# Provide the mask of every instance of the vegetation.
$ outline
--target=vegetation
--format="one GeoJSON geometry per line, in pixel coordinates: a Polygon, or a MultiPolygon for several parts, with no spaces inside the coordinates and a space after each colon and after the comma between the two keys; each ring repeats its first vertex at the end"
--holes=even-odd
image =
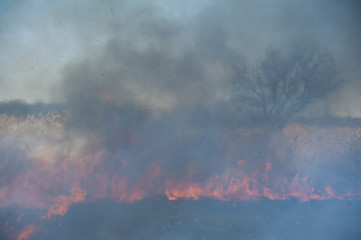
{"type": "Polygon", "coordinates": [[[250,109],[267,121],[282,126],[286,123],[296,114],[306,109],[309,105],[317,100],[324,98],[331,92],[342,86],[341,82],[339,78],[339,73],[335,66],[333,57],[327,52],[323,51],[316,47],[294,47],[284,54],[281,50],[273,49],[268,51],[265,58],[258,63],[256,67],[244,65],[246,64],[233,66],[235,74],[235,79],[238,87],[235,90],[236,101],[241,101],[244,108],[250,109]]]}

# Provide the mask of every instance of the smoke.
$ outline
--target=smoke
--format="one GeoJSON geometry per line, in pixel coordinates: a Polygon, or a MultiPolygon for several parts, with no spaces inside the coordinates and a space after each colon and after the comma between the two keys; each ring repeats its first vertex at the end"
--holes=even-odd
{"type": "MultiPolygon", "coordinates": [[[[219,3],[215,1],[203,1],[196,4],[189,1],[181,3],[158,1],[146,2],[142,1],[100,2],[94,0],[85,5],[77,1],[63,1],[55,5],[42,1],[20,4],[5,1],[2,16],[1,35],[3,39],[1,46],[3,100],[20,98],[33,102],[39,100],[47,102],[66,101],[61,85],[67,84],[68,72],[78,66],[80,75],[84,65],[97,64],[96,72],[93,77],[98,82],[104,82],[100,71],[103,67],[117,76],[111,81],[118,82],[122,78],[122,87],[137,95],[137,101],[153,106],[168,108],[183,101],[192,102],[206,101],[211,102],[227,97],[228,89],[224,87],[224,82],[230,77],[229,66],[242,55],[251,62],[263,57],[266,50],[271,46],[282,47],[290,42],[315,43],[329,49],[336,57],[348,80],[356,84],[360,74],[358,67],[360,60],[360,38],[358,4],[356,0],[341,4],[337,1],[305,2],[290,1],[286,3],[282,1],[230,1],[219,3]],[[119,66],[132,66],[126,74],[124,69],[113,70],[119,66]],[[153,64],[157,65],[151,75],[147,73],[153,64]],[[64,65],[72,65],[71,70],[64,65]]],[[[346,98],[341,108],[349,106],[352,116],[354,108],[346,98]]],[[[329,105],[339,101],[332,99],[329,105]]]]}
{"type": "MultiPolygon", "coordinates": [[[[201,106],[212,112],[218,111],[217,107],[225,108],[233,105],[232,113],[240,110],[234,106],[240,104],[230,99],[234,74],[231,67],[246,60],[252,63],[262,58],[269,47],[279,48],[296,43],[313,46],[317,45],[330,51],[335,58],[339,69],[343,70],[343,77],[348,84],[345,89],[356,86],[359,75],[354,66],[359,62],[360,54],[354,51],[359,45],[357,38],[360,34],[357,25],[358,14],[349,10],[351,6],[335,3],[305,3],[272,1],[260,2],[243,1],[242,3],[229,1],[225,3],[208,2],[195,13],[189,14],[182,18],[174,14],[166,14],[165,9],[156,5],[142,4],[103,7],[107,17],[96,20],[95,28],[87,26],[82,30],[83,22],[94,22],[94,16],[92,11],[72,20],[79,38],[96,43],[75,60],[71,60],[61,71],[61,79],[53,95],[80,111],[88,111],[95,116],[104,114],[92,112],[96,109],[101,109],[105,100],[114,106],[130,106],[147,110],[160,111],[174,111],[178,109],[201,106]],[[87,102],[87,106],[80,105],[87,102]]],[[[342,114],[345,104],[349,110],[347,114],[354,116],[353,106],[347,98],[343,101],[339,99],[343,92],[331,96],[321,107],[332,113],[342,114]]]]}
{"type": "MultiPolygon", "coordinates": [[[[235,74],[232,67],[247,62],[252,64],[262,58],[269,47],[284,48],[295,43],[312,46],[319,45],[331,52],[340,68],[347,72],[346,63],[358,58],[356,55],[350,57],[349,45],[344,44],[343,34],[335,33],[336,29],[347,35],[358,32],[351,27],[341,28],[342,24],[351,22],[349,7],[335,2],[327,3],[307,3],[272,1],[253,2],[249,1],[220,3],[209,1],[198,7],[197,11],[186,14],[183,18],[169,10],[170,5],[163,3],[146,4],[139,2],[132,4],[124,2],[118,5],[107,3],[99,8],[99,14],[94,13],[97,4],[81,8],[75,3],[75,8],[79,14],[70,9],[68,24],[73,24],[72,28],[76,30],[78,39],[84,39],[89,48],[83,54],[68,62],[61,70],[61,77],[53,95],[72,110],[72,117],[69,126],[72,130],[94,135],[102,146],[118,159],[120,152],[135,147],[142,156],[132,155],[136,169],[145,167],[147,162],[154,161],[159,153],[169,149],[160,161],[172,169],[186,169],[194,163],[197,169],[205,168],[206,159],[212,158],[214,163],[226,152],[220,143],[230,141],[232,134],[215,130],[217,126],[237,125],[244,117],[242,103],[232,98],[235,74]],[[141,144],[133,144],[140,138],[141,144]],[[188,146],[183,146],[183,141],[188,142],[188,146]],[[189,144],[192,140],[197,144],[189,144]],[[337,19],[332,17],[337,13],[337,19]]],[[[332,112],[337,110],[328,110],[336,99],[330,98],[318,107],[316,111],[332,112]]],[[[208,165],[205,172],[214,172],[212,165],[208,165]]],[[[179,13],[187,9],[172,9],[179,13]]],[[[357,12],[351,15],[357,18],[357,12]]]]}

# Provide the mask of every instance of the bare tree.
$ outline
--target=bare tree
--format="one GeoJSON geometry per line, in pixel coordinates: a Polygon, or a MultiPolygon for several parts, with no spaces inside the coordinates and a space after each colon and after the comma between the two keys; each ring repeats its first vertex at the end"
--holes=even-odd
{"type": "Polygon", "coordinates": [[[295,47],[283,55],[279,50],[272,49],[268,51],[264,59],[255,67],[242,65],[242,68],[238,65],[232,67],[236,74],[237,88],[235,87],[236,97],[242,101],[243,106],[247,106],[255,110],[263,116],[265,120],[278,124],[282,126],[292,117],[297,113],[303,110],[314,101],[327,96],[330,92],[336,90],[341,84],[333,57],[327,52],[315,47],[295,47]]]}

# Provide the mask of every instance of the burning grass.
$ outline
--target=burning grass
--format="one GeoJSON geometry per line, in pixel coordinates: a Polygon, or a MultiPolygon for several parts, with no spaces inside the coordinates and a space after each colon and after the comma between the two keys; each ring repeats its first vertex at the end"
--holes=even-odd
{"type": "MultiPolygon", "coordinates": [[[[161,134],[143,127],[140,132],[132,127],[124,132],[115,131],[110,135],[100,136],[74,131],[66,125],[69,115],[49,114],[19,118],[0,114],[0,147],[3,154],[0,160],[0,209],[12,207],[24,209],[38,209],[42,212],[33,217],[40,226],[58,215],[65,216],[73,204],[94,202],[109,199],[116,203],[132,203],[165,195],[169,201],[211,199],[228,202],[251,201],[264,199],[277,200],[297,199],[302,202],[313,200],[354,200],[360,198],[360,157],[357,153],[361,151],[360,138],[361,128],[332,127],[322,128],[298,124],[292,124],[279,131],[267,128],[249,129],[242,129],[232,132],[218,128],[216,132],[209,132],[209,129],[179,133],[179,129],[168,129],[160,145],[153,142],[161,134]],[[130,131],[133,137],[141,140],[113,149],[104,144],[115,135],[129,135],[130,131]],[[189,146],[191,142],[207,143],[199,149],[189,146]],[[212,151],[212,147],[217,148],[218,143],[222,144],[222,151],[212,151]],[[149,145],[156,147],[150,150],[149,145]]],[[[18,239],[26,239],[36,230],[42,229],[23,219],[20,215],[15,217],[28,224],[29,228],[18,229],[18,239]]]]}

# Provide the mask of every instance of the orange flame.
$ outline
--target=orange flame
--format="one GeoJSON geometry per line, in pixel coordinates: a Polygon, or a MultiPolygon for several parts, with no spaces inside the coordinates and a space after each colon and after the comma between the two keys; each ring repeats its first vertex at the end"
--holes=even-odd
{"type": "Polygon", "coordinates": [[[245,161],[241,159],[242,160],[238,160],[237,163],[237,165],[241,165],[245,163],[245,161]]]}
{"type": "Polygon", "coordinates": [[[65,215],[68,211],[69,208],[72,203],[84,202],[86,193],[85,191],[78,188],[73,188],[70,196],[66,196],[62,195],[57,198],[55,204],[49,208],[47,214],[46,213],[46,218],[50,219],[52,216],[57,215],[65,215]]]}
{"type": "Polygon", "coordinates": [[[16,239],[19,240],[28,240],[30,239],[30,235],[35,231],[37,230],[37,228],[34,224],[30,224],[23,228],[23,229],[18,235],[16,239]]]}
{"type": "MultiPolygon", "coordinates": [[[[59,147],[57,143],[61,143],[70,137],[63,133],[64,125],[48,116],[42,116],[38,123],[31,117],[21,120],[14,118],[5,118],[0,116],[0,123],[6,126],[0,128],[0,136],[6,136],[8,130],[13,135],[19,135],[15,140],[21,142],[20,147],[30,151],[21,163],[21,167],[7,171],[7,166],[0,168],[0,207],[17,206],[47,210],[43,219],[50,219],[54,216],[66,214],[73,203],[106,199],[111,199],[116,202],[123,202],[130,203],[163,194],[171,201],[179,199],[187,199],[196,200],[202,198],[210,198],[225,201],[242,201],[266,198],[273,200],[281,200],[296,198],[301,201],[333,199],[360,198],[361,193],[359,189],[342,193],[335,187],[314,184],[311,178],[298,173],[293,176],[277,176],[276,172],[277,168],[268,162],[253,167],[249,170],[249,162],[242,159],[237,160],[218,170],[216,174],[210,175],[206,178],[197,178],[198,174],[196,168],[190,168],[183,177],[173,176],[162,167],[162,160],[147,161],[147,165],[142,166],[145,170],[135,178],[129,177],[128,171],[133,167],[132,159],[125,157],[107,162],[107,150],[96,147],[85,139],[80,138],[70,144],[59,147]],[[34,134],[49,134],[42,140],[31,138],[34,134]],[[41,133],[42,128],[46,129],[45,133],[41,133]],[[28,133],[23,136],[23,132],[28,133]]],[[[17,239],[27,239],[36,229],[34,225],[28,225],[17,235],[17,239]]],[[[23,214],[17,220],[22,222],[23,214]]],[[[112,97],[105,94],[105,99],[112,97]]]]}
{"type": "Polygon", "coordinates": [[[16,219],[17,223],[18,221],[19,223],[25,214],[23,213],[16,219]]]}
{"type": "Polygon", "coordinates": [[[346,196],[338,195],[334,194],[330,186],[325,187],[324,192],[315,193],[306,176],[300,180],[298,173],[294,178],[290,184],[287,180],[276,182],[273,187],[269,186],[269,173],[272,167],[270,163],[267,163],[265,169],[265,178],[263,182],[260,182],[256,174],[251,177],[247,175],[240,174],[232,169],[227,171],[219,177],[210,180],[203,184],[195,183],[175,183],[171,181],[167,181],[165,193],[169,200],[186,199],[191,199],[196,200],[202,197],[212,198],[223,201],[238,200],[248,200],[262,198],[267,198],[273,200],[284,200],[292,198],[296,198],[303,202],[311,200],[340,199],[340,200],[345,199],[346,196]]]}

